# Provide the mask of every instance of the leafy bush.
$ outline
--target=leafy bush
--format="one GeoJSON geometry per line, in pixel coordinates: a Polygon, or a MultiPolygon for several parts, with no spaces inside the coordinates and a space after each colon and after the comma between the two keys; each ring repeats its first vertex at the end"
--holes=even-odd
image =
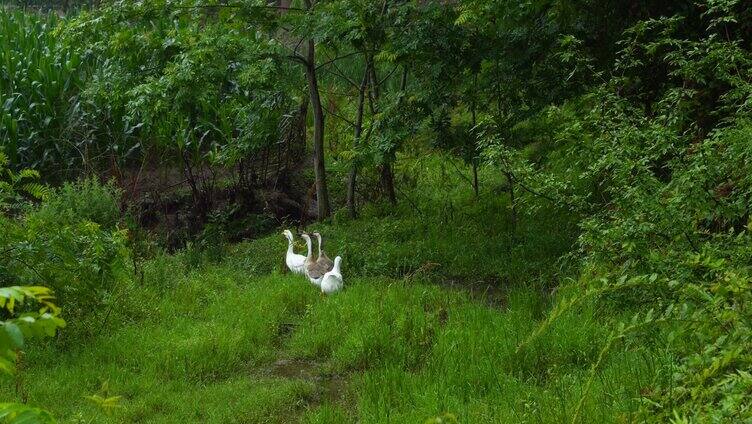
{"type": "MultiPolygon", "coordinates": [[[[561,152],[570,169],[582,170],[575,176],[564,174],[535,175],[536,168],[518,153],[496,144],[489,157],[529,178],[527,182],[539,191],[582,212],[580,247],[586,296],[579,292],[561,303],[544,328],[554,322],[559,314],[592,294],[616,302],[624,309],[640,312],[619,324],[599,355],[602,359],[612,346],[630,335],[663,328],[673,342],[671,348],[681,360],[670,381],[659,382],[655,390],[646,392],[641,411],[644,420],[687,422],[744,422],[752,419],[750,396],[752,361],[748,353],[752,347],[752,315],[748,307],[752,297],[750,196],[752,184],[748,169],[752,159],[752,124],[749,119],[752,88],[740,75],[752,75],[752,53],[737,36],[750,29],[747,9],[738,1],[698,3],[675,17],[641,21],[626,32],[614,77],[577,102],[586,112],[558,126],[554,139],[561,142],[561,152]],[[702,23],[702,31],[697,32],[694,19],[702,23]]],[[[598,372],[599,358],[591,370],[598,372]]]]}
{"type": "Polygon", "coordinates": [[[18,280],[28,282],[41,280],[48,287],[55,289],[60,300],[60,304],[72,319],[94,312],[98,312],[107,303],[114,301],[110,297],[119,282],[123,281],[127,276],[128,252],[126,246],[126,234],[120,230],[104,230],[98,225],[89,221],[82,221],[72,224],[62,224],[41,220],[31,215],[21,225],[5,222],[9,230],[0,240],[1,245],[12,252],[6,267],[18,280]]]}
{"type": "MultiPolygon", "coordinates": [[[[8,318],[0,321],[0,374],[13,374],[16,369],[16,362],[19,350],[25,347],[26,341],[33,337],[53,337],[59,329],[66,324],[58,315],[61,310],[55,305],[53,293],[49,288],[31,284],[27,286],[18,285],[8,266],[8,261],[19,260],[14,254],[13,248],[0,242],[0,307],[0,316],[8,318]],[[14,285],[7,287],[1,287],[9,281],[14,285]]],[[[34,181],[39,175],[27,170],[16,174],[6,169],[7,161],[0,150],[0,228],[11,229],[12,222],[5,217],[6,209],[2,206],[18,202],[18,188],[33,196],[43,192],[40,185],[34,181]]],[[[23,422],[46,423],[54,423],[52,416],[44,410],[14,403],[0,403],[0,421],[14,423],[23,422]]],[[[31,265],[26,266],[33,270],[31,265]]]]}
{"type": "MultiPolygon", "coordinates": [[[[37,206],[26,205],[24,216],[16,217],[0,215],[0,225],[4,229],[0,236],[0,285],[34,286],[42,285],[57,292],[60,306],[65,309],[67,316],[77,324],[85,322],[79,319],[90,314],[104,314],[103,307],[117,300],[113,296],[118,285],[128,277],[129,256],[126,233],[116,227],[116,217],[120,214],[115,202],[116,196],[112,190],[90,180],[76,185],[68,185],[56,191],[46,191],[48,200],[37,206]],[[103,225],[92,221],[99,220],[103,225]]],[[[0,174],[7,173],[0,162],[0,174]]]]}
{"type": "Polygon", "coordinates": [[[71,225],[78,222],[87,221],[98,224],[104,230],[114,230],[121,219],[120,202],[121,192],[112,184],[103,184],[94,178],[88,178],[75,183],[66,183],[61,187],[55,190],[46,198],[44,203],[31,210],[29,218],[40,222],[55,223],[61,225],[71,225]]]}

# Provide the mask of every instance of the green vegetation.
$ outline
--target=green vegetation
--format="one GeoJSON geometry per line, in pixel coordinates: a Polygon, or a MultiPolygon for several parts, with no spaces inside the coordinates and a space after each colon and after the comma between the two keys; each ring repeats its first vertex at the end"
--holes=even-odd
{"type": "MultiPolygon", "coordinates": [[[[361,220],[319,225],[315,228],[331,236],[330,251],[346,255],[347,290],[324,299],[303,277],[279,274],[285,239],[278,234],[235,246],[219,264],[204,262],[190,271],[179,271],[196,256],[189,252],[155,258],[145,265],[144,282],[128,294],[117,314],[97,336],[63,351],[54,345],[28,352],[21,392],[63,421],[84,422],[172,422],[176,420],[212,422],[421,422],[449,411],[461,422],[496,422],[503,420],[558,422],[572,415],[590,374],[588,365],[594,361],[620,312],[607,302],[593,302],[562,317],[548,333],[519,352],[517,348],[562,293],[550,294],[561,265],[555,260],[571,247],[573,226],[562,225],[565,216],[531,216],[521,219],[520,225],[546,226],[549,230],[513,241],[502,236],[509,230],[504,204],[491,195],[477,203],[468,185],[445,199],[438,193],[419,202],[427,215],[417,220],[409,207],[396,212],[367,211],[361,220]],[[123,396],[108,414],[83,396],[94,393],[106,396],[123,396]],[[447,218],[441,213],[441,201],[468,205],[469,213],[447,218]],[[502,237],[482,238],[487,221],[502,237]],[[445,246],[456,243],[475,253],[466,256],[445,246]],[[503,278],[503,285],[489,278],[503,278]]],[[[636,416],[638,393],[661,378],[656,370],[671,363],[666,341],[656,335],[654,348],[646,348],[634,338],[614,351],[604,363],[581,412],[589,423],[636,416]]],[[[11,396],[16,388],[9,384],[4,390],[11,396]]]]}
{"type": "Polygon", "coordinates": [[[10,376],[0,384],[0,410],[0,421],[127,422],[641,422],[712,423],[752,421],[752,247],[752,143],[752,6],[741,0],[654,1],[536,0],[381,1],[355,0],[247,0],[39,1],[0,8],[0,288],[0,368],[10,376]],[[345,291],[324,297],[302,277],[283,274],[284,228],[323,232],[329,256],[342,255],[345,291]]]}
{"type": "MultiPolygon", "coordinates": [[[[3,261],[0,265],[0,283],[0,318],[0,374],[7,376],[17,372],[17,364],[23,360],[18,351],[24,348],[30,338],[54,337],[58,329],[65,326],[65,322],[59,317],[60,309],[55,305],[52,291],[46,287],[31,285],[16,285],[4,287],[7,279],[20,280],[21,275],[13,275],[19,268],[8,266],[13,262],[21,263],[28,270],[35,269],[26,263],[16,251],[17,245],[8,242],[8,238],[4,233],[0,243],[2,247],[3,261]]],[[[27,169],[16,174],[6,168],[8,163],[4,154],[0,151],[0,207],[6,208],[21,195],[40,196],[45,192],[35,180],[39,175],[35,172],[27,169]]],[[[0,419],[6,422],[28,422],[49,423],[54,421],[51,415],[44,410],[19,403],[9,403],[5,401],[0,404],[0,419]]],[[[13,223],[0,216],[0,222],[4,231],[11,233],[15,230],[13,223]]]]}
{"type": "Polygon", "coordinates": [[[76,96],[81,84],[81,58],[50,32],[58,21],[54,15],[39,17],[17,11],[8,13],[3,9],[0,13],[0,31],[3,41],[0,47],[0,61],[3,67],[0,76],[0,89],[2,104],[0,110],[0,146],[15,165],[20,163],[45,171],[45,175],[56,176],[80,164],[80,152],[87,147],[82,144],[76,145],[78,136],[75,122],[81,106],[76,96]]]}

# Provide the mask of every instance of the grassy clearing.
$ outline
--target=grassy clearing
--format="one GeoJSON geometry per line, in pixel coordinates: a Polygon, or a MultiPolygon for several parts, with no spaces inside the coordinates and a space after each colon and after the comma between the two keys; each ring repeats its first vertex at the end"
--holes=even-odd
{"type": "Polygon", "coordinates": [[[301,277],[280,274],[285,240],[278,234],[232,247],[221,263],[195,263],[195,253],[159,257],[147,263],[143,282],[132,284],[94,338],[34,348],[27,353],[18,390],[13,381],[0,387],[1,398],[26,399],[46,407],[64,422],[351,423],[422,422],[448,412],[465,423],[526,422],[567,423],[584,397],[580,415],[583,422],[629,422],[639,394],[663,377],[657,372],[673,359],[659,350],[663,340],[622,340],[605,358],[592,380],[590,370],[612,330],[611,324],[620,312],[604,303],[593,302],[567,314],[541,336],[518,352],[517,346],[533,331],[559,297],[567,296],[567,287],[551,291],[567,273],[558,258],[570,249],[575,235],[570,219],[549,212],[522,218],[515,236],[510,233],[504,200],[489,194],[477,201],[462,190],[434,201],[419,199],[426,212],[371,208],[361,220],[351,221],[337,217],[330,223],[316,226],[329,237],[327,251],[345,256],[346,291],[324,298],[301,277]],[[109,416],[84,396],[94,394],[124,396],[109,416]],[[483,290],[464,290],[457,287],[479,287],[483,290]]]}
{"type": "MultiPolygon", "coordinates": [[[[539,422],[563,422],[575,407],[607,329],[593,308],[571,317],[521,353],[515,352],[518,344],[534,326],[541,297],[534,291],[523,289],[510,292],[507,310],[493,309],[463,293],[424,283],[368,278],[352,279],[347,290],[337,296],[322,298],[305,282],[292,276],[250,277],[223,267],[216,267],[178,279],[176,285],[186,294],[155,301],[150,316],[63,352],[53,347],[28,353],[22,391],[35,403],[46,406],[65,422],[354,422],[420,422],[449,410],[462,422],[498,422],[504,420],[539,422]],[[99,392],[103,381],[108,381],[109,395],[123,395],[121,406],[109,417],[82,396],[99,392]],[[38,363],[56,363],[51,367],[34,367],[38,363]],[[285,360],[293,362],[285,369],[285,360]]],[[[601,422],[627,416],[637,405],[631,399],[652,381],[654,369],[643,355],[655,355],[640,349],[625,349],[610,357],[595,382],[583,412],[588,422],[601,422]]],[[[13,386],[5,386],[3,394],[15,398],[13,386]]]]}

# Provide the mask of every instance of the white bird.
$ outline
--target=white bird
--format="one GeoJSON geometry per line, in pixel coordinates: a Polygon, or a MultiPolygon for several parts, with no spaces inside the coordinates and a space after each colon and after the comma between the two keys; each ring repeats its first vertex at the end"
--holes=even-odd
{"type": "Polygon", "coordinates": [[[287,266],[290,271],[296,274],[305,274],[305,263],[306,257],[302,255],[294,253],[293,246],[293,233],[289,230],[284,230],[283,234],[288,240],[288,247],[286,255],[285,262],[287,266]]]}
{"type": "Polygon", "coordinates": [[[314,231],[313,235],[317,237],[318,243],[318,258],[316,262],[319,266],[327,272],[333,270],[333,263],[326,254],[323,250],[322,243],[322,237],[320,233],[314,231]]]}
{"type": "Polygon", "coordinates": [[[337,256],[334,261],[333,269],[325,274],[322,279],[320,286],[323,294],[331,294],[335,292],[340,291],[343,287],[343,281],[340,269],[341,262],[342,258],[339,256],[337,256]]]}
{"type": "Polygon", "coordinates": [[[307,247],[307,255],[304,264],[305,274],[311,282],[313,284],[320,287],[321,280],[326,272],[317,262],[313,257],[312,248],[312,243],[311,239],[309,235],[304,233],[300,236],[306,241],[307,247]]]}

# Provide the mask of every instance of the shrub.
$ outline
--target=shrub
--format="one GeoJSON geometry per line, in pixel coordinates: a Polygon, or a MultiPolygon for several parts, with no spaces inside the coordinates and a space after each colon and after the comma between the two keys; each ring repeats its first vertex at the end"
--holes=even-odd
{"type": "MultiPolygon", "coordinates": [[[[0,321],[0,374],[12,374],[16,372],[17,351],[23,348],[27,340],[34,337],[53,337],[57,330],[65,325],[64,321],[57,316],[58,309],[53,302],[52,292],[44,287],[14,287],[0,287],[0,311],[16,317],[0,321]],[[27,309],[32,309],[32,304],[39,304],[39,309],[16,314],[18,306],[24,305],[27,309]]],[[[41,409],[22,404],[12,403],[0,403],[0,421],[5,422],[16,423],[25,422],[42,424],[56,422],[49,413],[41,409]]]]}
{"type": "MultiPolygon", "coordinates": [[[[25,249],[29,247],[22,241],[18,245],[6,244],[5,233],[0,233],[0,300],[0,316],[4,318],[0,323],[0,374],[13,374],[16,370],[17,352],[25,346],[26,340],[33,337],[52,337],[65,323],[58,315],[60,309],[55,305],[52,291],[48,288],[33,284],[24,286],[18,284],[19,276],[13,274],[12,262],[19,262],[34,272],[34,266],[17,257],[16,249],[25,249]],[[9,287],[3,287],[6,282],[10,282],[9,287]]],[[[30,196],[40,197],[45,192],[35,180],[39,174],[28,170],[21,171],[17,174],[7,169],[7,160],[0,150],[0,227],[9,232],[17,229],[14,222],[5,216],[8,207],[19,201],[19,190],[30,196]]],[[[44,410],[14,403],[0,403],[0,419],[4,422],[21,422],[54,423],[54,418],[44,410]]]]}
{"type": "MultiPolygon", "coordinates": [[[[752,183],[748,169],[752,160],[750,111],[751,86],[737,77],[752,73],[752,54],[741,41],[730,38],[727,23],[746,23],[745,10],[735,8],[736,2],[698,3],[681,16],[641,22],[627,31],[616,67],[618,75],[588,95],[589,110],[563,127],[556,139],[570,141],[562,151],[573,169],[584,170],[577,178],[595,189],[566,199],[583,211],[581,244],[584,290],[593,295],[605,295],[625,309],[640,311],[618,325],[591,370],[595,373],[611,345],[635,333],[642,335],[663,327],[670,336],[673,353],[681,359],[670,380],[647,392],[641,410],[644,420],[683,422],[748,422],[752,417],[752,405],[749,400],[751,380],[752,318],[748,305],[752,298],[750,195],[752,183]],[[703,31],[688,30],[693,12],[703,23],[703,31]],[[662,80],[654,75],[657,68],[671,76],[655,87],[645,82],[662,80]]],[[[587,296],[577,294],[552,313],[549,323],[587,296]]],[[[564,193],[555,185],[567,179],[557,175],[553,184],[541,185],[546,193],[564,193]]],[[[511,157],[504,152],[497,152],[503,160],[511,157]]]]}
{"type": "Polygon", "coordinates": [[[105,306],[115,301],[114,297],[115,289],[128,277],[129,257],[126,232],[117,228],[117,219],[119,212],[116,206],[116,194],[112,189],[92,181],[71,185],[67,185],[48,196],[39,206],[24,206],[25,215],[14,217],[0,214],[0,251],[4,253],[0,258],[0,285],[27,286],[44,286],[54,290],[58,296],[59,304],[66,311],[66,315],[75,323],[83,322],[82,318],[90,314],[102,314],[105,306]]]}
{"type": "Polygon", "coordinates": [[[103,184],[94,178],[88,178],[75,183],[66,183],[61,187],[53,192],[42,204],[30,211],[29,215],[31,219],[48,223],[56,223],[60,225],[70,225],[83,221],[87,221],[98,224],[102,228],[108,230],[114,230],[121,218],[121,213],[119,205],[121,193],[112,183],[103,184]]]}

